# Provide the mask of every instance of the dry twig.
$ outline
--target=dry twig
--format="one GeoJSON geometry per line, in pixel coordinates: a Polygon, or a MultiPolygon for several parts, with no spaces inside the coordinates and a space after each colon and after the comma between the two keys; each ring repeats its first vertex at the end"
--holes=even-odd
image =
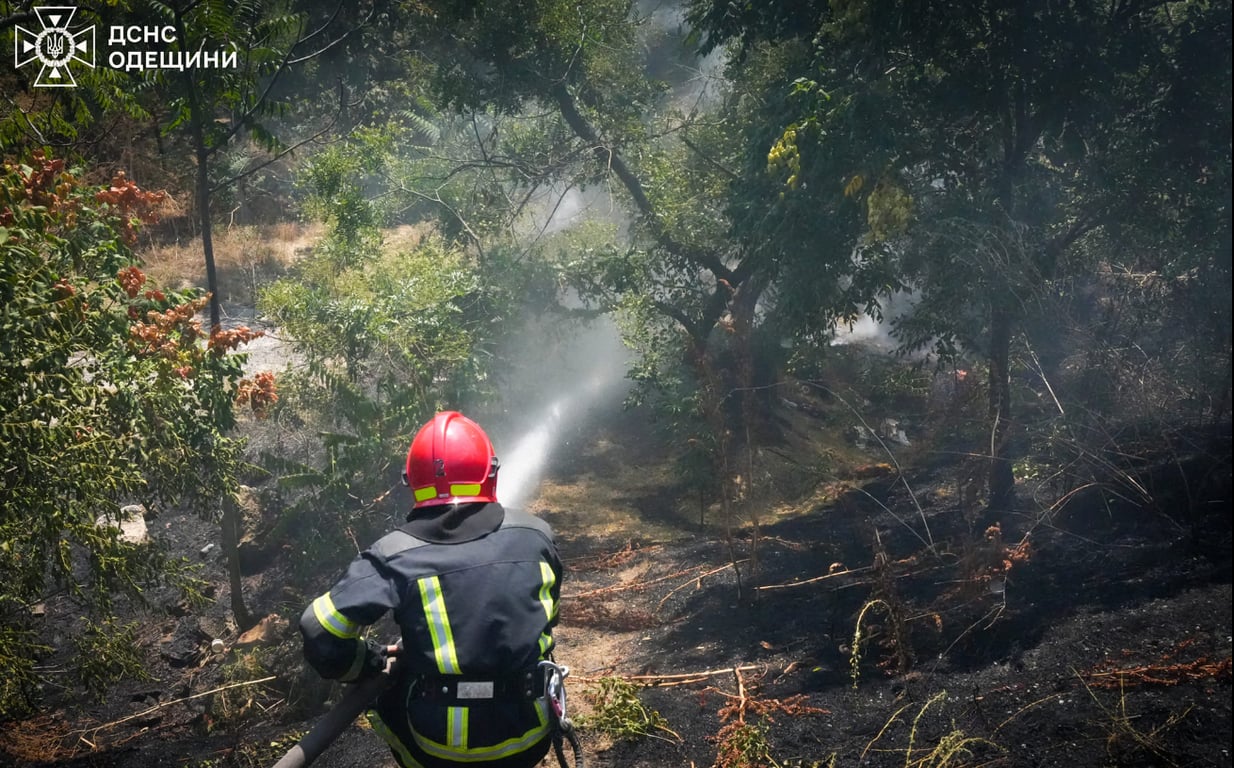
{"type": "Polygon", "coordinates": [[[206,691],[159,704],[137,713],[110,722],[84,729],[75,729],[69,733],[78,734],[81,741],[91,744],[83,735],[88,734],[96,734],[101,731],[150,714],[161,709],[180,703],[231,689],[255,685],[274,680],[278,677],[273,675],[261,679],[230,684],[206,691]]]}
{"type": "Polygon", "coordinates": [[[631,590],[642,590],[651,585],[692,573],[706,566],[694,566],[654,579],[646,581],[633,581],[607,587],[599,588],[562,596],[562,600],[570,600],[600,596],[631,590]]]}
{"type": "MultiPolygon", "coordinates": [[[[688,680],[702,680],[724,674],[738,674],[743,671],[749,671],[763,668],[758,665],[744,665],[740,666],[687,673],[616,676],[621,680],[640,683],[647,686],[672,685],[679,685],[688,680]]],[[[596,682],[599,678],[579,677],[577,679],[584,682],[596,682]]],[[[571,679],[576,679],[572,675],[571,679]]]]}
{"type": "Polygon", "coordinates": [[[747,558],[738,561],[728,563],[724,565],[693,577],[672,590],[661,599],[657,605],[657,610],[662,609],[666,601],[674,594],[692,583],[696,584],[696,588],[701,588],[701,580],[706,577],[747,562],[747,558]]]}

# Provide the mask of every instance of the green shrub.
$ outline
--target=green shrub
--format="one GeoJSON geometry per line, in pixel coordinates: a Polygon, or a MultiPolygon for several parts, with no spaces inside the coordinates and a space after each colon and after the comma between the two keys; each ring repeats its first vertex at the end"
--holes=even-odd
{"type": "Polygon", "coordinates": [[[678,735],[668,727],[668,723],[656,710],[647,708],[638,697],[639,686],[617,677],[605,677],[598,680],[593,688],[584,693],[584,697],[593,707],[593,712],[577,719],[580,728],[593,730],[610,736],[615,739],[624,739],[644,737],[665,738],[664,733],[678,740],[678,735]]]}

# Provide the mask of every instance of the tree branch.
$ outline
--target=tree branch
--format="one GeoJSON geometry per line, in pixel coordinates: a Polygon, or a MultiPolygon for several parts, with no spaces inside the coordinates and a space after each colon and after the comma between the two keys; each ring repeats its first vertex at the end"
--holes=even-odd
{"type": "MultiPolygon", "coordinates": [[[[354,33],[368,25],[371,20],[376,8],[375,4],[369,11],[368,15],[358,24],[345,32],[340,36],[312,53],[289,60],[288,65],[295,65],[312,59],[324,53],[340,43],[354,33]]],[[[292,46],[292,50],[307,41],[312,39],[323,32],[327,27],[331,25],[345,5],[345,1],[339,3],[331,17],[316,31],[300,39],[292,46]]]]}
{"type": "Polygon", "coordinates": [[[281,150],[272,156],[256,165],[246,169],[235,175],[218,183],[209,189],[211,194],[229,186],[292,153],[297,149],[319,138],[329,132],[337,124],[339,117],[344,113],[342,94],[340,85],[340,107],[328,124],[317,132],[281,150]]]}
{"type": "Polygon", "coordinates": [[[646,219],[655,237],[663,247],[706,269],[717,277],[733,282],[734,278],[733,272],[714,254],[679,242],[666,231],[660,222],[655,210],[640,181],[614,147],[608,146],[602,141],[593,127],[579,112],[572,96],[563,84],[556,84],[550,88],[550,94],[566,122],[577,135],[593,148],[593,153],[601,163],[615,174],[629,193],[639,211],[646,219]]]}
{"type": "Polygon", "coordinates": [[[5,17],[0,18],[0,33],[18,24],[37,19],[36,14],[32,11],[14,13],[5,17]]]}
{"type": "Polygon", "coordinates": [[[709,164],[733,180],[740,180],[741,176],[705,153],[690,140],[687,134],[683,131],[680,138],[687,147],[709,164]]]}

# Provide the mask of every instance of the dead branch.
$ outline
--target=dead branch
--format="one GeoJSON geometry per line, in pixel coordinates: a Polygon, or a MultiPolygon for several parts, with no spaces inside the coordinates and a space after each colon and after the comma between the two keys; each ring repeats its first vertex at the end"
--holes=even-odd
{"type": "Polygon", "coordinates": [[[1122,688],[1128,685],[1153,685],[1170,686],[1211,679],[1227,679],[1231,678],[1232,658],[1228,656],[1223,659],[1213,659],[1203,657],[1187,662],[1164,663],[1164,661],[1127,667],[1117,667],[1088,672],[1081,677],[1094,687],[1115,688],[1122,688]]]}
{"type": "Polygon", "coordinates": [[[674,594],[692,583],[696,584],[696,588],[701,588],[701,580],[706,577],[747,562],[746,558],[738,561],[728,563],[722,566],[706,572],[690,579],[672,590],[661,599],[657,605],[657,610],[662,609],[666,601],[674,594]]]}
{"type": "Polygon", "coordinates": [[[734,667],[733,671],[738,687],[738,701],[736,707],[738,722],[744,722],[745,718],[745,712],[748,702],[748,698],[746,694],[744,681],[742,677],[740,668],[734,667]]]}
{"type": "Polygon", "coordinates": [[[641,590],[651,585],[685,575],[698,570],[706,566],[695,566],[647,581],[634,581],[603,588],[599,588],[561,597],[565,600],[587,598],[631,590],[641,590]]]}
{"type": "Polygon", "coordinates": [[[767,585],[756,587],[756,590],[769,590],[793,588],[819,582],[829,579],[872,571],[872,566],[858,568],[840,571],[799,581],[780,584],[767,585]]]}
{"type": "Polygon", "coordinates": [[[161,709],[180,703],[231,689],[255,685],[274,680],[278,677],[273,675],[261,679],[230,684],[192,695],[159,704],[137,713],[106,723],[88,728],[71,730],[70,734],[78,734],[80,739],[88,744],[91,743],[83,737],[86,733],[94,734],[132,720],[146,716],[161,709]]]}
{"type": "MultiPolygon", "coordinates": [[[[651,675],[607,676],[630,682],[638,683],[646,686],[681,685],[688,681],[702,680],[724,674],[738,674],[743,671],[749,671],[761,669],[761,665],[742,665],[740,666],[709,670],[699,672],[651,675]]],[[[583,676],[576,678],[583,682],[597,682],[600,678],[583,676]]]]}

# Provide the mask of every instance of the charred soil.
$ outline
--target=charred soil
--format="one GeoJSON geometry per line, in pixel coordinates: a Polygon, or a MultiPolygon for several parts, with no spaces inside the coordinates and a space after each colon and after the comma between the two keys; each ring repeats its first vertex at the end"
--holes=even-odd
{"type": "MultiPolygon", "coordinates": [[[[684,497],[645,423],[630,414],[606,420],[563,457],[528,508],[553,523],[568,570],[563,592],[558,660],[571,667],[571,712],[579,720],[589,768],[792,766],[1231,766],[1231,536],[1229,428],[1205,444],[1208,484],[1174,496],[1163,479],[1154,504],[1112,503],[1109,496],[1021,484],[1016,507],[998,512],[970,507],[947,460],[898,474],[875,456],[824,492],[807,482],[790,494],[749,496],[723,522],[720,511],[684,497]]],[[[245,578],[251,604],[272,615],[267,636],[244,645],[228,619],[223,565],[208,554],[204,572],[217,603],[193,608],[153,594],[154,611],[137,614],[152,680],[121,682],[101,704],[64,702],[54,714],[5,726],[0,763],[23,766],[260,766],[272,764],[339,692],[303,671],[292,624],[305,597],[287,590],[294,552],[245,578]],[[227,641],[224,654],[208,652],[215,637],[227,641]]],[[[377,736],[356,725],[316,763],[326,767],[395,765],[377,736]]],[[[194,557],[218,534],[209,522],[177,517],[153,528],[169,547],[194,557]]],[[[49,605],[48,622],[68,622],[49,605]]]]}

